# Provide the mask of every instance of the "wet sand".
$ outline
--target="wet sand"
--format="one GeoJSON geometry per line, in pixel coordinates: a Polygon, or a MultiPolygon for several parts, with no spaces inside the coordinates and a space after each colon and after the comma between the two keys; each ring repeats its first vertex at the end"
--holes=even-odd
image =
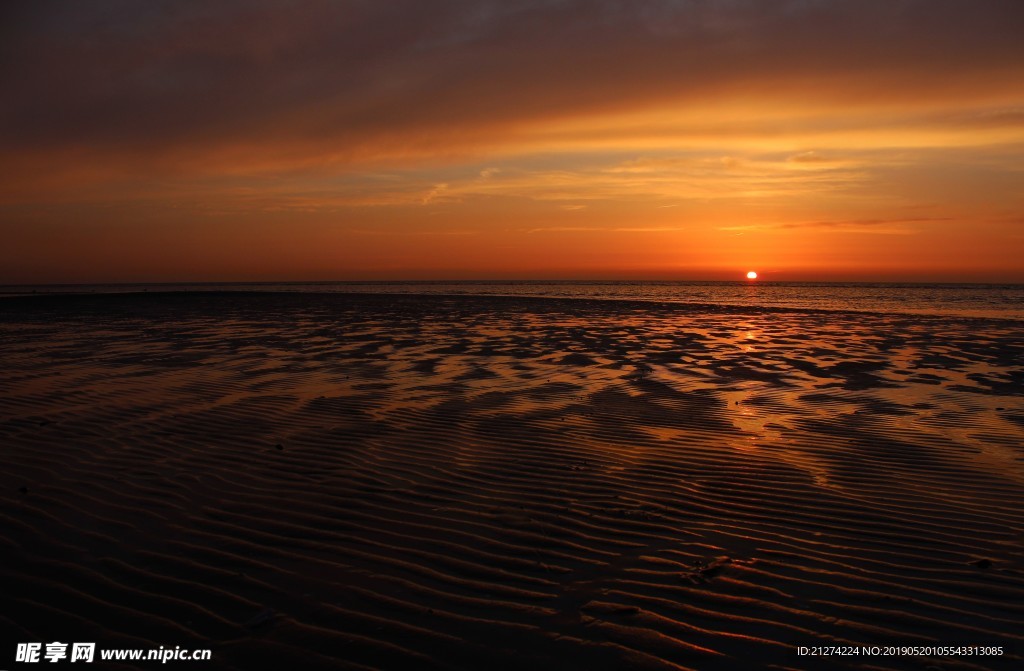
{"type": "Polygon", "coordinates": [[[1020,669],[1024,648],[1024,329],[1020,322],[824,312],[731,309],[632,302],[509,298],[212,293],[10,298],[0,303],[0,524],[2,667],[11,668],[16,641],[96,641],[100,647],[212,647],[213,662],[181,663],[191,668],[490,669],[1020,669]],[[799,657],[797,646],[1003,645],[1004,657],[799,657]]]}

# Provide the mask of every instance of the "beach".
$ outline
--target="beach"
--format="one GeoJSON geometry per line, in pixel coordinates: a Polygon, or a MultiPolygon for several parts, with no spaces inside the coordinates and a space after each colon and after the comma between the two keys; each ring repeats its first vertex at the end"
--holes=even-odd
{"type": "MultiPolygon", "coordinates": [[[[212,650],[211,662],[181,662],[181,667],[239,669],[1021,669],[1024,647],[1024,323],[1012,320],[555,298],[232,292],[148,293],[4,298],[0,312],[0,417],[3,607],[0,612],[6,655],[20,642],[93,641],[101,648],[183,647],[212,650]],[[898,649],[940,647],[964,648],[953,654],[901,654],[898,649]]],[[[154,668],[146,662],[108,668],[154,668]]]]}

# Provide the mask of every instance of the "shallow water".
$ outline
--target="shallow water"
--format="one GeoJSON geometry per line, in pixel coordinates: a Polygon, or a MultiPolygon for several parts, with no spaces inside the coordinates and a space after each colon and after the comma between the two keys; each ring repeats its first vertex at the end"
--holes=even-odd
{"type": "Polygon", "coordinates": [[[0,296],[31,293],[108,293],[162,291],[267,291],[407,294],[540,296],[566,298],[621,299],[740,306],[961,316],[1024,320],[1024,284],[860,283],[756,282],[552,281],[396,281],[384,282],[206,283],[0,286],[0,296]]]}

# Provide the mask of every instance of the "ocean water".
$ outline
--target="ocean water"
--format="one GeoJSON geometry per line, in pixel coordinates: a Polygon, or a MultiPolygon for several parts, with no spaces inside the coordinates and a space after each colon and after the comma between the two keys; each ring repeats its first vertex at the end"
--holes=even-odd
{"type": "Polygon", "coordinates": [[[403,281],[376,282],[218,283],[0,286],[0,296],[40,293],[106,293],[172,291],[246,291],[456,295],[489,295],[603,299],[623,299],[694,304],[893,313],[1024,320],[1024,284],[985,284],[805,282],[591,281],[403,281]]]}

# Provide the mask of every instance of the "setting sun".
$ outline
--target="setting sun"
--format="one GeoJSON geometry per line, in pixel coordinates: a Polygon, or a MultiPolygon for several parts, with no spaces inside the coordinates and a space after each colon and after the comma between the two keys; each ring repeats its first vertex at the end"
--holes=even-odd
{"type": "Polygon", "coordinates": [[[758,275],[755,271],[751,271],[747,272],[746,277],[748,280],[752,280],[757,279],[758,275]]]}

